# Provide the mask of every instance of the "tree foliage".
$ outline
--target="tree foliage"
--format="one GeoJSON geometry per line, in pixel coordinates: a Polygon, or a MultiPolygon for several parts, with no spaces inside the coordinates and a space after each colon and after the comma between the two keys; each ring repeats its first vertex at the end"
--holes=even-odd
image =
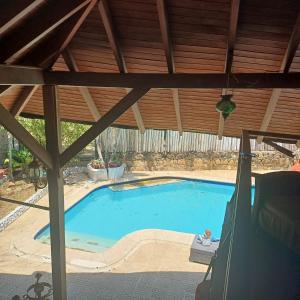
{"type": "MultiPolygon", "coordinates": [[[[78,123],[66,122],[62,121],[64,122],[61,122],[61,133],[62,145],[64,149],[70,145],[82,135],[82,134],[91,126],[78,123]]],[[[46,141],[45,134],[45,125],[44,120],[38,119],[33,119],[19,118],[20,123],[36,138],[38,142],[45,146],[46,141]]]]}

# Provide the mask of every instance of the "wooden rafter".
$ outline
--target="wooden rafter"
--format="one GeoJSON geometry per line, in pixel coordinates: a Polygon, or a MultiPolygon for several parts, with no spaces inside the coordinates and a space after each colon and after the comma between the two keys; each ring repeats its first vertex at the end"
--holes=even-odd
{"type": "MultiPolygon", "coordinates": [[[[98,6],[99,10],[108,39],[110,45],[117,63],[118,67],[120,73],[127,73],[127,67],[125,62],[123,53],[118,40],[116,31],[113,22],[110,10],[108,4],[106,0],[100,0],[98,6]]],[[[141,113],[137,102],[132,106],[132,110],[139,129],[141,133],[145,133],[145,128],[141,113]]],[[[131,89],[126,89],[127,94],[131,89]]]]}
{"type": "MultiPolygon", "coordinates": [[[[169,28],[166,4],[165,0],[157,0],[157,7],[159,19],[160,28],[166,59],[167,63],[168,71],[171,74],[175,73],[176,71],[173,52],[172,41],[169,28]]],[[[179,89],[173,89],[172,92],[173,99],[178,130],[181,136],[183,131],[182,126],[181,115],[180,110],[179,89]]]]}
{"type": "MultiPolygon", "coordinates": [[[[228,33],[227,47],[225,64],[224,68],[224,72],[227,74],[231,73],[231,71],[233,60],[234,45],[236,37],[238,20],[240,1],[241,0],[232,0],[231,2],[231,6],[230,21],[228,33]]],[[[219,120],[218,133],[218,137],[221,141],[223,135],[224,127],[224,123],[225,125],[224,119],[221,113],[220,112],[219,120]]],[[[223,87],[222,91],[222,95],[224,95],[227,93],[227,89],[223,87]]]]}
{"type": "Polygon", "coordinates": [[[179,89],[172,89],[172,93],[174,105],[176,117],[178,130],[180,135],[182,135],[183,131],[182,123],[181,119],[180,104],[179,93],[179,89]]]}
{"type": "Polygon", "coordinates": [[[61,154],[60,162],[62,167],[64,165],[75,155],[91,142],[102,132],[108,127],[116,120],[128,109],[137,101],[148,92],[149,88],[138,88],[131,91],[121,100],[118,103],[90,128],[75,142],[61,154]]]}
{"type": "MultiPolygon", "coordinates": [[[[300,12],[299,12],[290,38],[281,64],[280,71],[284,73],[288,73],[299,44],[300,42],[300,12]]],[[[267,130],[276,107],[281,93],[281,89],[273,89],[272,93],[265,112],[260,129],[262,132],[267,130]]],[[[263,139],[262,135],[257,138],[257,143],[261,143],[263,139]]]]}
{"type": "Polygon", "coordinates": [[[43,39],[51,32],[69,18],[90,2],[90,0],[75,0],[66,2],[64,1],[55,2],[50,2],[46,5],[43,8],[39,13],[39,18],[32,18],[22,26],[22,30],[15,30],[3,38],[2,42],[6,45],[1,52],[0,61],[11,64],[17,62],[25,53],[29,52],[32,47],[43,39]],[[51,13],[55,10],[55,14],[51,13]]]}
{"type": "Polygon", "coordinates": [[[221,73],[210,73],[190,74],[182,73],[178,74],[146,73],[129,73],[125,74],[115,73],[83,72],[61,71],[50,71],[29,67],[0,65],[0,86],[13,85],[50,85],[73,86],[102,87],[143,88],[224,88],[238,88],[242,89],[273,88],[300,88],[300,72],[282,73],[233,73],[228,75],[221,73]]]}
{"type": "MultiPolygon", "coordinates": [[[[46,43],[44,42],[40,43],[34,50],[27,53],[21,62],[22,64],[27,62],[28,65],[36,65],[41,66],[44,68],[49,68],[68,44],[81,25],[92,8],[95,4],[97,0],[91,0],[89,5],[86,8],[84,7],[74,14],[65,22],[59,27],[62,27],[63,34],[59,34],[59,36],[53,36],[49,39],[46,39],[46,43]],[[34,63],[32,62],[32,58],[34,58],[34,63]]],[[[19,102],[18,98],[13,105],[14,106],[19,102]]],[[[7,89],[12,86],[7,86],[6,90],[7,89]]],[[[0,89],[0,95],[1,93],[1,87],[0,89]]]]}
{"type": "Polygon", "coordinates": [[[37,85],[35,86],[27,86],[23,88],[23,89],[15,101],[10,111],[13,116],[18,117],[29,101],[32,96],[38,88],[39,86],[37,85]]]}
{"type": "MultiPolygon", "coordinates": [[[[99,121],[98,120],[101,116],[99,111],[91,94],[88,88],[84,87],[79,87],[79,90],[91,113],[95,121],[99,121]]],[[[62,54],[65,62],[69,70],[72,71],[79,72],[79,69],[74,57],[69,49],[66,49],[62,54]]]]}
{"type": "Polygon", "coordinates": [[[0,4],[1,15],[0,18],[0,37],[2,37],[9,32],[19,24],[26,18],[33,14],[40,6],[46,2],[45,0],[24,0],[20,1],[7,1],[0,4]]]}
{"type": "Polygon", "coordinates": [[[25,130],[23,126],[19,124],[13,116],[0,104],[0,123],[14,136],[20,141],[47,167],[51,169],[52,169],[52,160],[49,154],[32,136],[29,132],[25,130]]]}
{"type": "MultiPolygon", "coordinates": [[[[52,65],[57,56],[63,51],[79,28],[86,17],[96,2],[96,0],[92,0],[88,6],[83,8],[73,15],[66,23],[67,24],[62,25],[64,34],[61,38],[55,37],[56,41],[55,42],[56,47],[52,51],[53,42],[47,40],[47,46],[46,50],[42,50],[37,58],[33,52],[35,59],[39,59],[37,63],[38,65],[43,64],[47,68],[52,65]],[[49,54],[49,50],[51,51],[49,54]]],[[[28,102],[38,86],[33,87],[25,87],[25,89],[19,96],[15,101],[13,105],[12,112],[15,115],[19,115],[22,111],[28,102]]],[[[83,96],[85,100],[89,103],[93,112],[95,120],[99,120],[100,115],[95,112],[96,110],[92,107],[91,100],[92,102],[91,96],[87,91],[86,93],[87,88],[80,88],[83,96]]]]}
{"type": "Polygon", "coordinates": [[[24,65],[35,65],[47,69],[51,67],[57,59],[61,53],[68,45],[96,3],[96,0],[91,0],[89,5],[81,9],[77,12],[61,25],[56,29],[55,34],[50,36],[44,40],[31,51],[21,59],[20,63],[24,65]]]}

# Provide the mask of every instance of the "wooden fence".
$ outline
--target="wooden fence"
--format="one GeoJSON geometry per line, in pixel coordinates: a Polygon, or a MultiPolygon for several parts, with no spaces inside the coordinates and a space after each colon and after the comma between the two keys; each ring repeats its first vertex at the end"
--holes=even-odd
{"type": "MultiPolygon", "coordinates": [[[[239,150],[240,138],[224,137],[220,141],[216,135],[200,133],[186,132],[185,131],[181,137],[177,131],[165,130],[155,130],[147,129],[143,135],[138,130],[115,128],[110,127],[104,132],[100,136],[104,150],[111,152],[115,151],[120,152],[192,152],[190,151],[201,152],[213,151],[218,152],[237,151],[239,150]]],[[[271,151],[275,149],[263,143],[259,144],[255,140],[251,140],[251,147],[252,151],[271,151]]],[[[294,145],[283,145],[294,152],[297,146],[294,145]]]]}

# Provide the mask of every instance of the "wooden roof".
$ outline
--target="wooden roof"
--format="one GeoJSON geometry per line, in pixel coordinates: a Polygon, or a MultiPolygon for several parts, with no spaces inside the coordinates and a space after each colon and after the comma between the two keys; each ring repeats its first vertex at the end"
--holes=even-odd
{"type": "MultiPolygon", "coordinates": [[[[0,57],[1,63],[30,65],[57,70],[67,70],[120,73],[222,73],[229,71],[238,73],[289,72],[300,72],[300,18],[298,0],[205,0],[112,0],[108,1],[82,0],[49,1],[35,0],[0,1],[0,32],[1,44],[0,57]]],[[[275,90],[271,89],[233,89],[233,95],[238,109],[226,120],[224,126],[215,107],[225,89],[152,89],[140,99],[135,107],[126,111],[114,124],[142,128],[153,128],[203,132],[231,136],[240,136],[242,129],[263,130],[295,134],[300,133],[300,90],[296,89],[275,90]]],[[[103,115],[129,91],[124,88],[92,88],[59,87],[61,119],[88,122],[94,122],[97,117],[103,115]]],[[[1,103],[15,115],[43,116],[42,87],[27,87],[13,86],[8,89],[2,87],[1,103]]]]}

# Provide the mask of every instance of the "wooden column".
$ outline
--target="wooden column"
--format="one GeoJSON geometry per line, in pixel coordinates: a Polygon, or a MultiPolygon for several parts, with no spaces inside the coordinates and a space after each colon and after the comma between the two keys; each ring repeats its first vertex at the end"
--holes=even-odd
{"type": "Polygon", "coordinates": [[[43,90],[44,109],[45,121],[46,147],[52,158],[53,164],[53,170],[47,170],[47,174],[49,195],[50,225],[51,247],[52,276],[53,288],[53,300],[63,300],[67,299],[66,292],[66,275],[65,252],[65,241],[64,218],[64,196],[63,177],[62,170],[60,165],[59,158],[61,151],[60,123],[58,103],[57,90],[56,86],[50,85],[44,85],[43,90]]]}

